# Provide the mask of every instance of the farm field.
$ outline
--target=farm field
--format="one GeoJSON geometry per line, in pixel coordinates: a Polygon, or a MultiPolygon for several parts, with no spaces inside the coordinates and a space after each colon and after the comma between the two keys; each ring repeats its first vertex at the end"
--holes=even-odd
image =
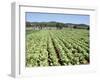
{"type": "Polygon", "coordinates": [[[42,67],[47,66],[60,66],[77,65],[88,64],[90,63],[89,52],[89,30],[83,29],[77,29],[65,28],[67,29],[55,30],[26,30],[26,42],[25,40],[26,44],[26,67],[35,67],[44,66],[42,67]]]}

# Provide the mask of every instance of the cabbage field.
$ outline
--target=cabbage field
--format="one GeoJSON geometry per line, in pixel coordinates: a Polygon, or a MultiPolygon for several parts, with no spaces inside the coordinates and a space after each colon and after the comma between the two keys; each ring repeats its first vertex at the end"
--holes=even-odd
{"type": "Polygon", "coordinates": [[[26,30],[26,42],[25,40],[26,44],[26,67],[35,67],[44,66],[42,67],[47,66],[63,66],[74,65],[89,64],[90,60],[89,55],[89,30],[83,29],[77,29],[65,28],[67,29],[57,30],[26,30]]]}

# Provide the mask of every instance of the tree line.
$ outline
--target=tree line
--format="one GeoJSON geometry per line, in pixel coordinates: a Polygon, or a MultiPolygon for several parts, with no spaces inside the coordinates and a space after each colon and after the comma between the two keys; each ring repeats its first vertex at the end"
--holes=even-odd
{"type": "Polygon", "coordinates": [[[83,24],[78,24],[68,23],[64,23],[52,21],[50,22],[26,22],[26,27],[40,27],[38,28],[42,29],[46,27],[56,27],[57,29],[68,28],[75,28],[78,29],[76,28],[81,29],[88,29],[89,31],[89,25],[83,24]]]}

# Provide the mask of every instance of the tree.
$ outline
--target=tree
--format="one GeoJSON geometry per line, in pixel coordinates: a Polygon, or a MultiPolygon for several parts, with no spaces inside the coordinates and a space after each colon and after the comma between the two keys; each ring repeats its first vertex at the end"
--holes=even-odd
{"type": "Polygon", "coordinates": [[[90,29],[88,25],[87,31],[88,30],[90,29]]]}
{"type": "Polygon", "coordinates": [[[56,27],[59,29],[62,29],[64,25],[63,23],[56,23],[56,27]]]}
{"type": "Polygon", "coordinates": [[[31,27],[31,22],[26,22],[26,27],[31,27]]]}
{"type": "Polygon", "coordinates": [[[76,29],[77,27],[77,25],[75,25],[72,27],[76,29]]]}

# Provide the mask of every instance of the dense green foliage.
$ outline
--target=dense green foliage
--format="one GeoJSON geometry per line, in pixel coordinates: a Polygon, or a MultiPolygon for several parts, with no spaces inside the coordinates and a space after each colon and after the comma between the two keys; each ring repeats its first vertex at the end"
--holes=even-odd
{"type": "Polygon", "coordinates": [[[89,30],[83,29],[74,29],[66,28],[68,29],[56,30],[34,30],[26,31],[26,66],[28,67],[45,66],[57,66],[72,65],[89,64],[89,30]]]}

